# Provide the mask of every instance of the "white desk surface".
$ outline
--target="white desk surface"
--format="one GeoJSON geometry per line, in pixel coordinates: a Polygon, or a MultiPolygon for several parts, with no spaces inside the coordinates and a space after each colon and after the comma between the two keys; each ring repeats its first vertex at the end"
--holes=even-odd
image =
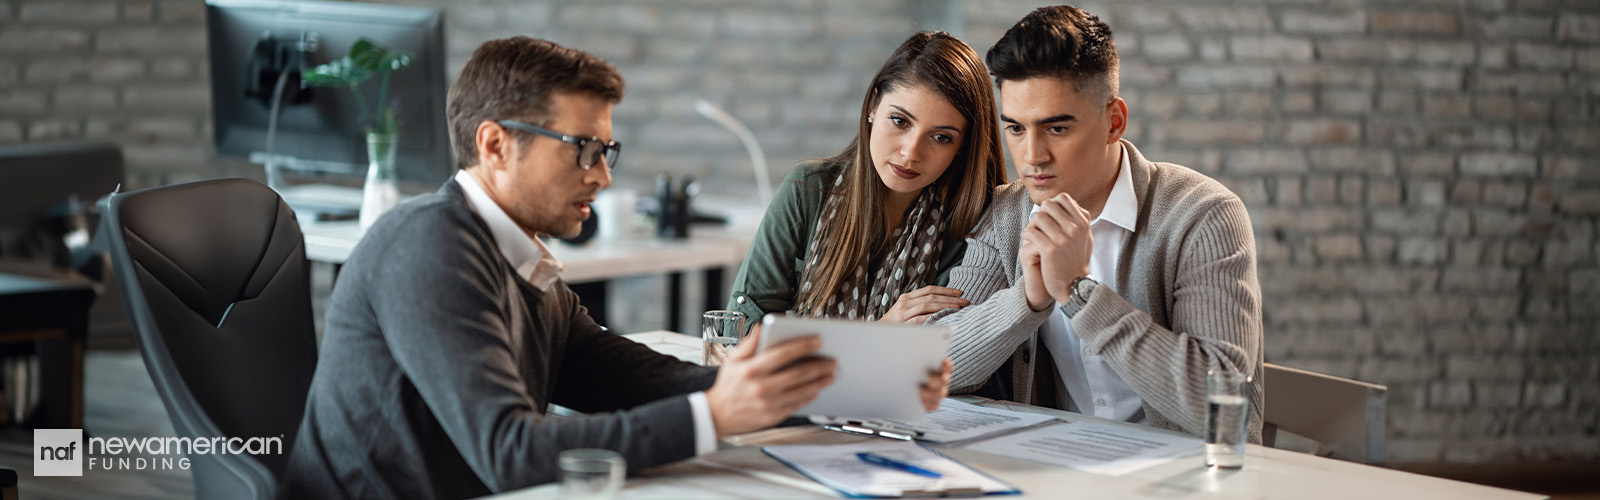
{"type": "MultiPolygon", "coordinates": [[[[552,253],[567,266],[561,276],[565,281],[575,283],[642,274],[689,271],[715,267],[732,267],[743,260],[754,237],[754,227],[730,229],[695,227],[687,240],[664,240],[652,238],[609,239],[597,237],[584,246],[574,246],[558,243],[550,245],[552,253]]],[[[312,261],[342,264],[349,256],[362,234],[357,221],[317,222],[302,221],[301,226],[305,239],[307,259],[312,261]]]]}
{"type": "MultiPolygon", "coordinates": [[[[1121,476],[1105,476],[1043,465],[959,448],[942,448],[945,453],[1022,489],[1022,498],[1268,498],[1533,499],[1543,496],[1431,477],[1254,445],[1247,447],[1245,468],[1235,471],[1208,470],[1199,454],[1121,476]]],[[[628,480],[620,496],[626,499],[700,498],[713,499],[749,498],[786,499],[840,498],[837,494],[760,452],[760,446],[780,444],[836,444],[878,439],[823,430],[815,425],[774,429],[738,436],[723,442],[721,450],[711,455],[650,469],[628,480]]],[[[626,336],[668,354],[690,361],[698,359],[700,345],[696,337],[657,330],[626,336]]],[[[1067,421],[1105,421],[1091,416],[969,396],[957,398],[982,405],[1053,415],[1067,421]]],[[[554,483],[491,497],[497,500],[559,499],[559,484],[554,483]]]]}
{"type": "Polygon", "coordinates": [[[698,364],[703,351],[703,342],[699,337],[663,330],[638,333],[624,335],[624,337],[647,346],[658,352],[672,356],[684,361],[698,364]]]}
{"type": "MultiPolygon", "coordinates": [[[[745,257],[760,221],[761,207],[751,206],[748,200],[728,200],[711,197],[699,200],[698,205],[729,214],[730,224],[725,228],[693,227],[687,240],[661,240],[646,236],[619,239],[595,238],[584,246],[573,246],[558,242],[550,245],[552,253],[568,267],[561,277],[568,282],[577,283],[631,275],[688,271],[717,267],[734,267],[745,257]]],[[[358,221],[317,221],[303,216],[299,221],[305,240],[307,258],[312,261],[343,264],[362,236],[358,221]]],[[[309,184],[284,188],[285,198],[325,204],[360,207],[362,192],[357,188],[319,184],[309,184]]]]}

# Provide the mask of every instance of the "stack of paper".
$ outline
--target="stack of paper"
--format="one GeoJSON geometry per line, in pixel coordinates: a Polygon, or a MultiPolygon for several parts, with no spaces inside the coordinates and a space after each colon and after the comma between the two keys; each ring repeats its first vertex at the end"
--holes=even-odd
{"type": "Polygon", "coordinates": [[[1047,415],[984,407],[954,400],[946,399],[941,402],[940,409],[914,421],[889,421],[924,432],[920,440],[946,445],[967,442],[1034,426],[1059,421],[1054,417],[1047,415]]]}
{"type": "Polygon", "coordinates": [[[1072,468],[1104,475],[1120,475],[1203,451],[1203,444],[1198,438],[1142,429],[1126,425],[1103,423],[1077,422],[1009,435],[971,445],[967,449],[1017,458],[1048,465],[1072,468]]]}
{"type": "Polygon", "coordinates": [[[921,432],[915,439],[942,445],[956,445],[1035,426],[1060,421],[1048,415],[984,407],[945,398],[938,410],[916,420],[878,419],[813,419],[815,423],[855,426],[878,430],[900,431],[905,434],[911,431],[921,432]]]}

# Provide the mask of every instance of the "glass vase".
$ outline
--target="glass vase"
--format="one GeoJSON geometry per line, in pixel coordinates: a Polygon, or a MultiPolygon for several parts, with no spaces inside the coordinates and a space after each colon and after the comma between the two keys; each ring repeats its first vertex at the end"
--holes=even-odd
{"type": "Polygon", "coordinates": [[[362,203],[359,220],[361,229],[365,230],[384,213],[399,202],[399,193],[395,170],[395,163],[398,133],[367,133],[366,138],[369,167],[364,186],[362,203]]]}

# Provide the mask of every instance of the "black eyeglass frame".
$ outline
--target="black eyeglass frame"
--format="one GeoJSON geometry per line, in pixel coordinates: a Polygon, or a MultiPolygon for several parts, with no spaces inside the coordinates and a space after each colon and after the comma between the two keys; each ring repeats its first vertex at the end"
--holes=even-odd
{"type": "Polygon", "coordinates": [[[508,120],[495,121],[500,126],[519,130],[563,141],[577,147],[577,155],[576,162],[580,168],[586,171],[590,170],[594,164],[593,160],[586,162],[584,153],[593,144],[599,149],[591,151],[588,156],[598,161],[603,154],[607,169],[616,170],[622,146],[617,140],[605,141],[597,137],[579,138],[534,125],[514,120],[508,120]]]}

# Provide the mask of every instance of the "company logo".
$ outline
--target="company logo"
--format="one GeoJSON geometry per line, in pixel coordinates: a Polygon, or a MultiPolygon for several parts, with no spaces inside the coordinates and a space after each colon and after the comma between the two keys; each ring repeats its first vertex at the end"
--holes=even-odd
{"type": "Polygon", "coordinates": [[[151,437],[137,438],[115,437],[94,437],[85,442],[82,429],[36,429],[34,442],[35,458],[35,476],[83,476],[86,462],[89,470],[157,470],[190,469],[190,455],[226,454],[279,455],[283,454],[283,437],[151,437]]]}
{"type": "Polygon", "coordinates": [[[34,476],[82,476],[84,457],[87,451],[83,441],[83,429],[34,429],[34,476]]]}

